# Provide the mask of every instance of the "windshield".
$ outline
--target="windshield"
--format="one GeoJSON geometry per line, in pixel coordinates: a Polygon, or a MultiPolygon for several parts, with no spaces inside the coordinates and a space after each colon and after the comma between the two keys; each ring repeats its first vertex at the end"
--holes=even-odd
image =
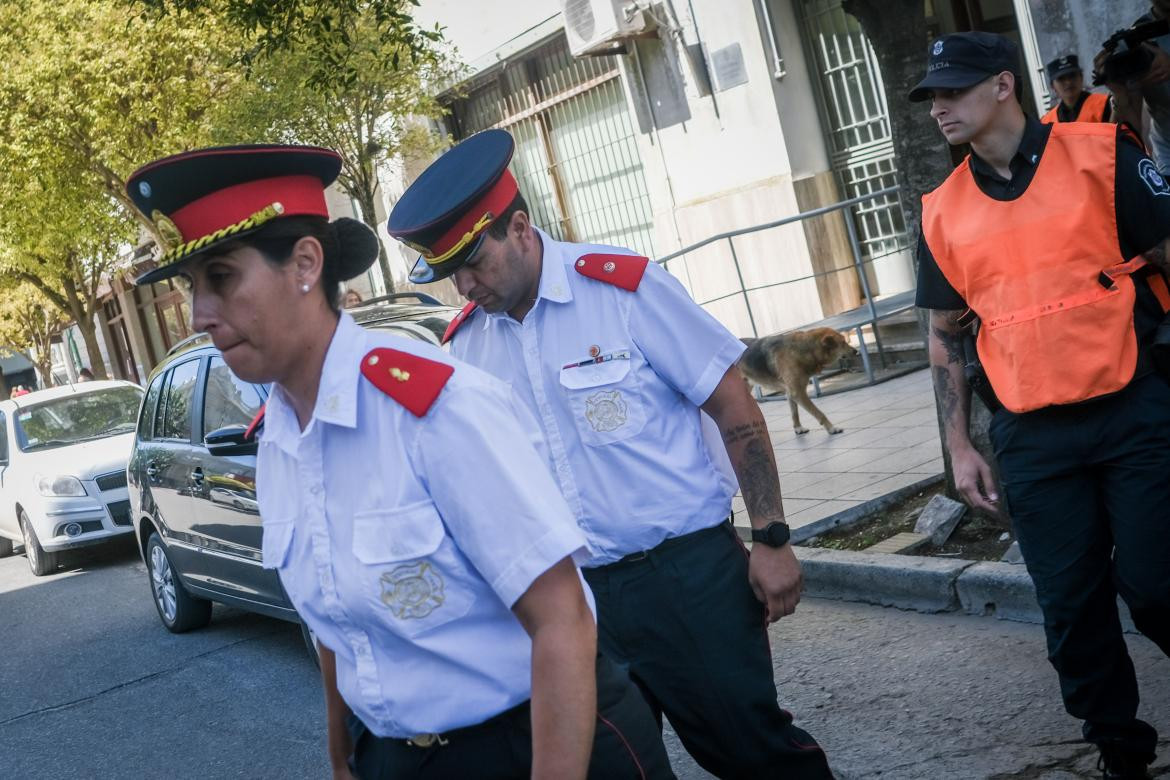
{"type": "Polygon", "coordinates": [[[134,387],[116,387],[103,390],[68,396],[20,409],[15,416],[15,432],[19,448],[24,451],[52,448],[133,431],[143,391],[134,387]]]}

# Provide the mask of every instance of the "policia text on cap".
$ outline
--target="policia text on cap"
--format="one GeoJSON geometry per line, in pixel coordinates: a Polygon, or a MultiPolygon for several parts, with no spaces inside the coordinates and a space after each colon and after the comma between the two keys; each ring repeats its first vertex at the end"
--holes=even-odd
{"type": "Polygon", "coordinates": [[[1170,224],[1170,187],[1123,126],[1080,122],[1044,125],[1023,113],[1016,94],[1018,55],[1008,40],[987,33],[963,33],[933,42],[928,76],[910,94],[911,100],[931,100],[931,114],[950,144],[969,143],[973,152],[938,188],[924,196],[917,303],[930,310],[930,358],[958,488],[973,506],[996,513],[1003,504],[988,465],[972,446],[968,433],[970,390],[963,368],[963,327],[968,310],[981,320],[976,350],[1002,408],[993,415],[990,430],[1008,509],[1044,615],[1050,658],[1058,673],[1066,710],[1083,721],[1084,737],[1100,747],[1107,777],[1145,777],[1156,747],[1155,729],[1137,718],[1138,693],[1134,670],[1122,637],[1116,602],[1118,592],[1127,602],[1137,627],[1170,655],[1170,383],[1151,369],[1144,351],[1170,303],[1165,278],[1164,240],[1170,224]]]}

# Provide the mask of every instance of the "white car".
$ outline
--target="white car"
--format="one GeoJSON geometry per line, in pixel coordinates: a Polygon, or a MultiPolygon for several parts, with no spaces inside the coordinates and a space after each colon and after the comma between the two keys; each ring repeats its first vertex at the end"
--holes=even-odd
{"type": "Polygon", "coordinates": [[[92,381],[29,393],[14,399],[0,400],[0,558],[12,554],[14,542],[23,544],[32,572],[39,576],[53,572],[58,567],[58,552],[134,532],[129,510],[126,470],[143,392],[137,385],[122,381],[92,381]]]}

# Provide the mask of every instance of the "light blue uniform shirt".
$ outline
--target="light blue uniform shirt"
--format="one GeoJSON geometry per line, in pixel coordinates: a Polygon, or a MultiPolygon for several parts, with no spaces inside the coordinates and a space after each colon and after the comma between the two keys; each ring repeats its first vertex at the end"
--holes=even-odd
{"type": "Polygon", "coordinates": [[[263,522],[263,565],[277,570],[295,608],[323,645],[335,652],[338,689],[352,710],[376,735],[395,737],[444,732],[481,722],[531,697],[531,640],[510,608],[538,576],[567,556],[584,553],[585,540],[516,414],[528,414],[502,383],[428,345],[361,328],[344,312],[327,353],[314,414],[303,432],[279,385],[268,400],[257,465],[257,490],[263,522]],[[430,411],[419,419],[360,375],[362,357],[374,347],[387,347],[456,366],[430,411]]]}
{"type": "Polygon", "coordinates": [[[546,440],[550,468],[587,538],[593,556],[586,565],[598,566],[655,546],[664,540],[716,525],[728,517],[735,486],[720,470],[702,435],[699,409],[746,347],[692,300],[675,277],[651,262],[635,292],[577,274],[573,265],[580,256],[592,253],[630,254],[629,249],[559,242],[537,229],[544,251],[537,301],[521,323],[502,313],[473,312],[451,341],[452,354],[507,381],[532,412],[546,440]]]}

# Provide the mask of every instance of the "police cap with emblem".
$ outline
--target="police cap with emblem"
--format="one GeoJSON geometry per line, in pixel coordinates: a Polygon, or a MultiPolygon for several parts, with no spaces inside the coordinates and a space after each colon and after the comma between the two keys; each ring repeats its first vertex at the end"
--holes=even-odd
{"type": "Polygon", "coordinates": [[[934,41],[929,48],[928,74],[909,94],[909,101],[919,102],[931,99],[933,89],[965,89],[1001,72],[1009,71],[1019,79],[1019,57],[1016,45],[1002,36],[984,32],[964,32],[944,36],[934,41]]]}
{"type": "Polygon", "coordinates": [[[507,167],[514,149],[514,140],[505,130],[491,129],[471,136],[446,152],[431,164],[411,185],[395,205],[389,217],[387,228],[390,235],[421,254],[409,275],[414,283],[434,282],[449,276],[466,263],[477,251],[489,226],[506,211],[518,193],[517,183],[507,167]]]}
{"type": "Polygon", "coordinates": [[[135,279],[140,286],[178,275],[189,261],[231,241],[258,232],[275,219],[297,216],[329,217],[323,190],[336,179],[341,167],[340,155],[330,150],[312,146],[251,145],[200,149],[163,158],[139,168],[127,179],[127,192],[140,212],[153,222],[166,245],[156,268],[135,279]]]}
{"type": "Polygon", "coordinates": [[[1046,64],[1046,70],[1049,81],[1054,81],[1063,76],[1082,72],[1077,55],[1068,55],[1056,58],[1046,64]]]}

